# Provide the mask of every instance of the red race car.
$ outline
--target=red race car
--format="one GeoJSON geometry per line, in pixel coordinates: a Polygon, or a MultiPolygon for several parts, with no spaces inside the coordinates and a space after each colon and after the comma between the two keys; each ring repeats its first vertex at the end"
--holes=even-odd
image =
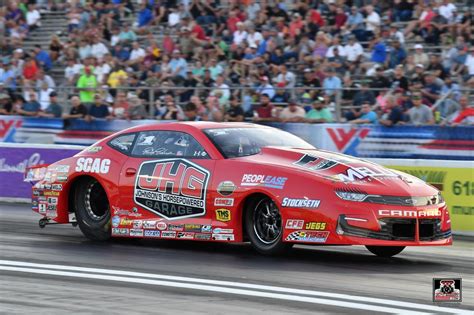
{"type": "Polygon", "coordinates": [[[49,165],[28,170],[26,178],[30,181],[37,181],[33,187],[33,210],[44,216],[39,222],[42,227],[51,222],[78,224],[85,236],[93,240],[105,241],[111,237],[149,238],[224,242],[250,242],[258,252],[271,254],[280,253],[290,248],[293,244],[364,245],[377,256],[392,256],[398,254],[407,246],[452,245],[449,212],[439,191],[421,180],[405,173],[387,169],[371,162],[344,155],[317,149],[298,137],[278,129],[253,124],[197,122],[157,124],[134,127],[109,136],[74,156],[49,165]]]}

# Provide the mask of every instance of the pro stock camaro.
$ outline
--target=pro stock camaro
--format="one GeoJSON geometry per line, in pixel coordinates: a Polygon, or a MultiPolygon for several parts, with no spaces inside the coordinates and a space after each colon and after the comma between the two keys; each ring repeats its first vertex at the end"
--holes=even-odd
{"type": "Polygon", "coordinates": [[[385,168],[365,160],[317,149],[295,136],[277,129],[254,124],[201,122],[187,123],[154,124],[131,128],[109,136],[74,156],[49,165],[40,166],[28,170],[26,180],[36,182],[33,187],[33,210],[42,215],[40,226],[54,222],[78,224],[84,235],[93,240],[104,241],[112,237],[145,238],[222,242],[250,242],[257,251],[268,254],[282,253],[296,243],[320,245],[364,245],[373,253],[380,256],[392,256],[398,254],[407,246],[448,245],[452,243],[449,214],[445,202],[437,189],[410,175],[385,168]]]}

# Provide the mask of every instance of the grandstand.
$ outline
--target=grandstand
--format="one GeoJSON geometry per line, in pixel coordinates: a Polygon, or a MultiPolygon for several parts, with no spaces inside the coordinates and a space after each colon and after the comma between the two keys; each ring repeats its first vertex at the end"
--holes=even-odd
{"type": "Polygon", "coordinates": [[[215,1],[211,0],[163,1],[154,0],[136,1],[113,0],[95,1],[38,1],[9,0],[0,12],[0,26],[2,53],[0,114],[20,114],[34,116],[55,117],[58,111],[49,110],[51,91],[59,95],[53,99],[65,114],[74,109],[70,97],[77,94],[89,112],[95,100],[108,109],[95,118],[120,119],[139,119],[152,116],[161,119],[192,119],[221,120],[230,109],[230,97],[235,97],[241,104],[244,119],[296,122],[330,122],[326,120],[310,119],[301,111],[287,119],[280,117],[290,100],[307,112],[329,110],[335,122],[397,124],[473,124],[472,108],[474,93],[474,5],[472,0],[412,0],[376,1],[365,0],[287,1],[215,1]],[[264,96],[270,96],[269,110],[258,110],[264,96]],[[39,106],[33,106],[29,96],[32,91],[37,94],[39,106]],[[185,115],[186,109],[196,111],[198,115],[185,115]]]}

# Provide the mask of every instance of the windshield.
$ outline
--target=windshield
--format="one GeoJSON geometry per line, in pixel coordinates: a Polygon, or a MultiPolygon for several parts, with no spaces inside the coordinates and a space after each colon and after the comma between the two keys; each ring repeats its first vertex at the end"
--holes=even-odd
{"type": "Polygon", "coordinates": [[[283,147],[288,147],[306,149],[314,149],[314,147],[303,140],[287,132],[274,128],[263,127],[259,128],[225,128],[209,129],[203,130],[204,132],[211,140],[226,158],[232,158],[252,155],[260,153],[262,147],[272,146],[283,147]]]}

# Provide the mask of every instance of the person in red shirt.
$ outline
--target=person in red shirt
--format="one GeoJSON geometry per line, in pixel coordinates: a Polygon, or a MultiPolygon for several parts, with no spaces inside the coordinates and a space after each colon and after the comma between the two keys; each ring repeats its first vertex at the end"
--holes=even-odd
{"type": "Polygon", "coordinates": [[[277,117],[274,117],[274,107],[270,102],[270,98],[268,94],[262,94],[260,98],[260,104],[256,110],[255,109],[255,114],[254,121],[275,121],[277,117]]]}
{"type": "Polygon", "coordinates": [[[458,113],[454,118],[452,121],[452,125],[454,126],[462,124],[463,125],[473,125],[474,123],[474,107],[469,107],[468,104],[468,98],[467,96],[463,96],[459,99],[459,103],[461,106],[461,108],[458,113]]]}
{"type": "Polygon", "coordinates": [[[205,32],[201,26],[195,21],[190,21],[189,26],[191,30],[190,36],[193,42],[198,45],[203,46],[204,46],[208,43],[209,39],[206,35],[205,32]]]}
{"type": "Polygon", "coordinates": [[[311,17],[312,22],[316,24],[320,27],[323,27],[325,24],[325,22],[318,10],[312,9],[309,13],[311,17]]]}
{"type": "Polygon", "coordinates": [[[23,69],[23,75],[24,79],[29,80],[37,79],[36,78],[37,74],[39,70],[35,60],[31,58],[27,58],[23,69]]]}
{"type": "Polygon", "coordinates": [[[241,20],[238,16],[237,18],[237,13],[234,9],[229,12],[229,16],[227,20],[227,27],[231,35],[232,34],[237,30],[237,23],[242,21],[241,20]]]}
{"type": "Polygon", "coordinates": [[[304,26],[303,20],[302,19],[299,13],[294,13],[293,16],[292,20],[289,27],[289,34],[292,38],[301,34],[301,30],[304,26]]]}

